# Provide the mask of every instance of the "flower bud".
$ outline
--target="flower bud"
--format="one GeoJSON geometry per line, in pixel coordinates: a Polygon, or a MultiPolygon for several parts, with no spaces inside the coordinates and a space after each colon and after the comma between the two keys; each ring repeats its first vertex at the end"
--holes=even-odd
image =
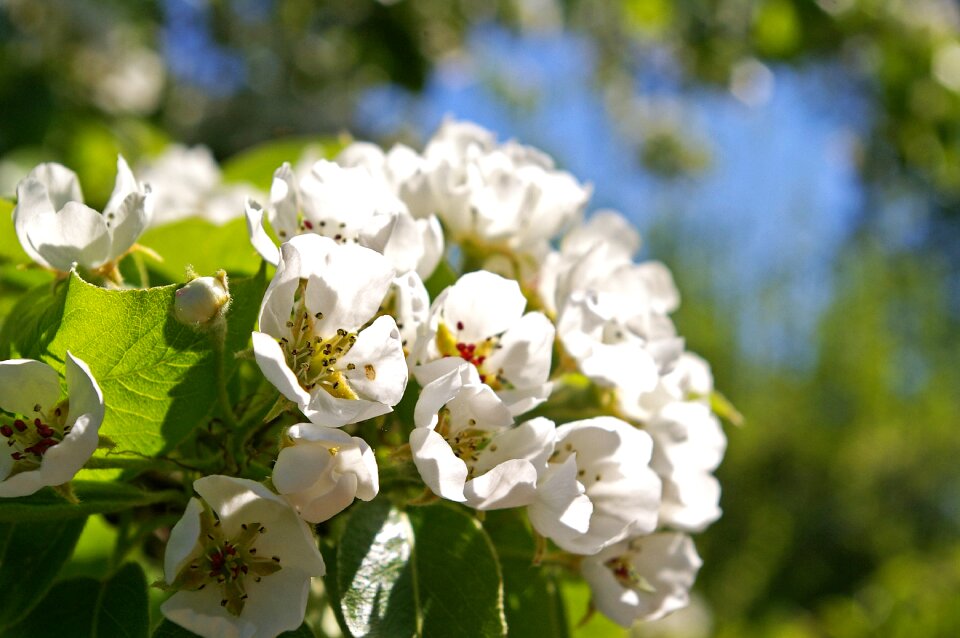
{"type": "Polygon", "coordinates": [[[221,270],[213,277],[207,276],[194,279],[175,292],[174,313],[178,321],[185,324],[192,325],[206,324],[221,317],[229,304],[230,300],[226,273],[221,270]]]}

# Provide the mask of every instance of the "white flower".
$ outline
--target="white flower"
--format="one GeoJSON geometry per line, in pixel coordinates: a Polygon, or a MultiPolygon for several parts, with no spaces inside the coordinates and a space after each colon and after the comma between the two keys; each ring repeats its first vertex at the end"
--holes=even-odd
{"type": "Polygon", "coordinates": [[[223,184],[221,170],[209,149],[204,146],[187,147],[177,144],[169,146],[158,156],[138,165],[138,172],[146,182],[151,184],[156,199],[151,226],[157,226],[190,217],[199,217],[220,225],[243,215],[246,198],[250,197],[257,198],[261,196],[254,187],[244,184],[223,184]]]}
{"type": "Polygon", "coordinates": [[[655,620],[686,606],[689,601],[689,591],[693,584],[702,562],[691,539],[684,534],[663,532],[622,542],[607,548],[598,554],[585,558],[581,566],[581,573],[591,587],[593,604],[602,613],[624,627],[629,627],[638,620],[655,620]]]}
{"type": "Polygon", "coordinates": [[[194,488],[201,499],[192,498],[183,516],[171,531],[164,558],[165,580],[177,592],[160,607],[165,617],[183,627],[206,638],[272,638],[285,631],[296,629],[303,621],[312,578],[325,574],[325,565],[310,529],[285,500],[254,481],[224,476],[208,476],[195,481],[194,488]]]}
{"type": "Polygon", "coordinates": [[[429,163],[413,149],[401,144],[395,145],[386,154],[377,145],[365,142],[354,142],[343,149],[336,159],[337,163],[346,167],[363,166],[375,177],[388,185],[391,189],[406,205],[410,213],[417,219],[435,218],[434,202],[430,193],[429,174],[429,163]]]}
{"type": "Polygon", "coordinates": [[[68,395],[65,401],[59,401],[60,387],[57,373],[53,368],[39,361],[19,359],[0,362],[0,410],[12,414],[12,418],[0,413],[0,433],[7,444],[0,451],[0,497],[15,497],[29,495],[46,486],[56,486],[69,482],[92,455],[98,444],[98,431],[104,416],[103,396],[87,365],[67,352],[65,366],[68,395]]]}
{"type": "Polygon", "coordinates": [[[481,510],[498,509],[528,505],[534,498],[538,476],[552,450],[555,428],[553,422],[539,417],[514,428],[511,413],[488,385],[482,383],[474,366],[462,361],[458,365],[423,388],[414,411],[415,427],[410,436],[410,444],[415,464],[428,487],[437,495],[481,510]]]}
{"type": "Polygon", "coordinates": [[[660,505],[661,482],[649,465],[653,444],[649,435],[614,417],[603,416],[565,424],[557,428],[556,446],[550,458],[548,467],[542,475],[540,488],[545,493],[528,508],[531,523],[539,533],[550,538],[563,549],[577,554],[592,554],[627,537],[650,533],[655,529],[660,505]],[[592,511],[581,508],[579,512],[588,516],[589,523],[556,506],[557,502],[571,501],[581,489],[592,504],[592,511]],[[568,515],[564,520],[557,517],[558,511],[568,515]],[[578,482],[581,487],[570,485],[578,482]]]}
{"type": "MultiPolygon", "coordinates": [[[[385,255],[398,273],[416,270],[425,277],[431,273],[442,255],[442,232],[437,221],[413,219],[402,201],[395,196],[386,184],[376,178],[364,167],[345,167],[320,159],[302,180],[298,180],[290,164],[285,164],[275,172],[270,194],[270,206],[266,214],[270,224],[282,242],[301,234],[316,234],[330,238],[341,244],[356,243],[385,255]]],[[[252,243],[264,259],[276,265],[279,253],[263,226],[264,212],[258,204],[248,200],[246,215],[252,243]]]]}
{"type": "Polygon", "coordinates": [[[668,314],[678,307],[679,297],[669,270],[658,262],[632,263],[632,255],[639,243],[639,238],[624,218],[607,210],[566,236],[560,253],[552,253],[545,260],[537,282],[539,295],[546,308],[557,315],[557,331],[566,351],[577,361],[582,372],[596,382],[634,397],[654,390],[661,375],[669,371],[683,350],[683,340],[678,337],[668,314]]]}
{"type": "Polygon", "coordinates": [[[282,246],[278,269],[265,294],[259,317],[260,332],[252,333],[256,360],[265,376],[289,399],[295,402],[312,423],[336,427],[388,413],[401,400],[407,381],[407,368],[399,331],[394,319],[387,315],[375,317],[393,280],[393,269],[381,254],[354,244],[341,245],[328,238],[310,234],[295,237],[282,246]]]}
{"type": "Polygon", "coordinates": [[[398,276],[392,281],[389,293],[383,304],[383,309],[396,319],[398,328],[405,354],[409,354],[410,350],[415,342],[421,326],[426,323],[429,317],[430,302],[429,295],[421,278],[416,272],[411,271],[398,276]]]}
{"type": "Polygon", "coordinates": [[[645,427],[655,442],[651,465],[664,482],[659,524],[690,532],[700,532],[721,516],[719,482],[711,473],[718,467],[724,455],[726,439],[718,419],[710,411],[709,406],[696,402],[675,402],[664,407],[645,427]]]}
{"type": "Polygon", "coordinates": [[[714,387],[712,374],[708,363],[696,354],[685,350],[680,356],[671,370],[660,377],[657,387],[649,392],[618,392],[618,407],[624,414],[633,419],[646,422],[666,406],[678,401],[694,401],[709,406],[714,387]]]}
{"type": "Polygon", "coordinates": [[[117,161],[118,173],[115,188],[102,214],[84,205],[77,174],[61,165],[53,163],[40,164],[17,187],[18,202],[12,214],[18,238],[25,252],[35,261],[45,267],[64,272],[70,271],[74,263],[92,270],[101,269],[106,273],[118,259],[127,253],[150,221],[153,208],[153,198],[149,186],[138,183],[121,155],[117,161]]]}
{"type": "Polygon", "coordinates": [[[437,296],[431,307],[428,321],[421,329],[411,355],[414,373],[422,386],[450,370],[450,363],[441,361],[445,358],[460,358],[473,364],[477,369],[481,381],[492,387],[515,415],[525,412],[546,400],[553,386],[548,382],[555,331],[553,324],[540,312],[523,313],[526,303],[517,282],[486,271],[475,271],[467,274],[437,296]]]}
{"type": "Polygon", "coordinates": [[[367,502],[375,497],[379,490],[378,469],[373,451],[363,439],[351,436],[340,430],[307,423],[290,426],[284,437],[285,446],[280,450],[271,479],[277,491],[291,503],[303,519],[311,523],[319,523],[329,519],[350,505],[356,497],[367,502]]]}
{"type": "Polygon", "coordinates": [[[535,149],[512,142],[497,145],[492,134],[476,125],[448,120],[437,131],[424,150],[425,164],[434,198],[434,207],[449,231],[458,241],[468,241],[487,246],[504,247],[539,257],[547,252],[550,240],[581,215],[592,190],[579,184],[568,172],[556,170],[551,159],[535,149]]]}

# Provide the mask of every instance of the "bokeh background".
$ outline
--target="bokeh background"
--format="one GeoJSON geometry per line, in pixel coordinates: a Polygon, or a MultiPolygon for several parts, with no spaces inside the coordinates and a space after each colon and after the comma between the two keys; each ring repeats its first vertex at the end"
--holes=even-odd
{"type": "MultiPolygon", "coordinates": [[[[636,222],[645,235],[644,255],[670,264],[685,300],[675,319],[690,348],[712,361],[718,386],[746,417],[743,427],[728,425],[729,451],[720,471],[725,516],[696,540],[704,559],[693,609],[634,633],[639,636],[772,636],[783,637],[960,636],[960,12],[954,0],[418,0],[327,2],[304,0],[0,0],[0,196],[11,196],[17,181],[38,161],[58,160],[79,171],[88,200],[104,201],[113,184],[116,152],[140,162],[174,142],[207,145],[221,161],[263,142],[350,134],[386,144],[401,140],[418,148],[446,115],[468,119],[542,149],[595,189],[591,207],[617,208],[636,222]]],[[[623,636],[612,624],[593,617],[576,632],[583,636],[623,636]]]]}

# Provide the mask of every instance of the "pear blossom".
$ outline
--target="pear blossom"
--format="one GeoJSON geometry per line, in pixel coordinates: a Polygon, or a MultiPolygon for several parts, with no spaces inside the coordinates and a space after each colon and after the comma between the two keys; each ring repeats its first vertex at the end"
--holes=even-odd
{"type": "Polygon", "coordinates": [[[664,481],[659,524],[690,532],[700,532],[721,516],[719,506],[720,484],[712,474],[722,460],[726,445],[726,439],[718,419],[707,406],[697,402],[675,402],[664,407],[645,427],[655,442],[651,466],[664,481]]]}
{"type": "Polygon", "coordinates": [[[159,156],[138,164],[138,172],[152,187],[155,197],[154,213],[149,225],[156,226],[166,224],[190,217],[198,217],[217,224],[222,224],[242,216],[247,197],[256,199],[262,196],[258,190],[247,184],[224,184],[221,170],[208,147],[200,145],[189,147],[178,144],[169,145],[159,156]]]}
{"type": "Polygon", "coordinates": [[[246,213],[251,242],[264,259],[276,265],[280,253],[262,225],[267,219],[281,242],[304,233],[328,237],[340,243],[356,243],[385,255],[398,273],[415,270],[427,277],[436,266],[442,254],[442,234],[439,223],[414,219],[402,201],[394,195],[386,184],[378,180],[364,167],[344,167],[326,160],[318,160],[303,179],[298,179],[291,166],[286,163],[275,172],[270,194],[270,205],[266,212],[253,200],[247,202],[246,213]]]}
{"type": "Polygon", "coordinates": [[[615,417],[601,416],[569,423],[557,427],[555,447],[541,476],[538,489],[543,493],[527,508],[531,523],[539,533],[551,539],[561,548],[577,554],[593,554],[610,545],[629,537],[651,533],[656,528],[660,505],[661,481],[650,466],[653,444],[650,435],[615,417]],[[582,491],[593,507],[586,508],[576,503],[577,494],[582,491]],[[557,508],[557,503],[564,503],[568,506],[557,508]]]}
{"type": "Polygon", "coordinates": [[[661,375],[668,373],[683,351],[684,341],[678,337],[669,315],[679,304],[679,297],[669,270],[658,262],[633,263],[632,256],[639,244],[639,237],[617,213],[605,212],[573,232],[564,240],[559,253],[552,253],[544,262],[537,284],[539,295],[546,309],[556,315],[558,335],[566,351],[578,364],[580,371],[598,383],[634,397],[654,390],[661,375]]]}
{"type": "Polygon", "coordinates": [[[480,381],[489,385],[506,404],[513,415],[522,414],[546,400],[553,385],[548,382],[555,328],[546,316],[539,312],[524,313],[526,301],[517,282],[486,271],[475,271],[462,276],[457,282],[440,293],[432,304],[428,320],[421,328],[411,355],[414,374],[422,386],[449,371],[454,363],[442,361],[447,358],[462,359],[474,365],[479,373],[480,381]]]}
{"type": "Polygon", "coordinates": [[[177,592],[162,604],[161,611],[170,621],[206,638],[273,638],[283,632],[295,629],[303,623],[312,577],[324,576],[325,566],[311,530],[286,501],[260,484],[250,480],[217,475],[204,477],[194,482],[194,489],[199,496],[191,499],[183,516],[171,530],[164,557],[164,574],[168,588],[177,592]]]}
{"type": "Polygon", "coordinates": [[[86,364],[68,352],[65,363],[65,373],[68,391],[68,397],[61,401],[58,374],[53,368],[39,361],[24,359],[0,361],[0,431],[7,444],[0,455],[0,497],[15,497],[29,495],[46,486],[57,486],[69,482],[93,454],[98,444],[98,433],[105,411],[102,393],[86,364]]]}
{"type": "Polygon", "coordinates": [[[550,240],[579,218],[590,195],[591,187],[582,185],[568,173],[556,169],[552,159],[536,149],[513,142],[498,144],[491,133],[474,124],[446,120],[424,149],[425,164],[434,199],[434,207],[452,236],[459,242],[470,242],[489,247],[502,247],[539,257],[548,252],[550,240]]]}
{"type": "Polygon", "coordinates": [[[84,205],[77,174],[57,163],[39,164],[17,186],[18,202],[12,213],[17,236],[25,252],[36,262],[44,267],[63,272],[69,271],[74,264],[110,276],[117,261],[129,251],[151,220],[154,199],[149,186],[137,181],[123,157],[118,155],[118,172],[115,187],[102,214],[84,205]]]}
{"type": "Polygon", "coordinates": [[[255,358],[264,375],[315,424],[336,427],[386,414],[402,398],[407,380],[407,368],[399,331],[393,316],[377,314],[394,278],[393,270],[385,257],[374,251],[354,244],[340,244],[329,238],[309,234],[294,237],[282,246],[278,268],[265,294],[259,317],[259,331],[252,335],[255,358]]]}
{"type": "Polygon", "coordinates": [[[629,627],[639,620],[655,620],[684,607],[689,603],[689,593],[702,562],[690,537],[676,532],[661,532],[652,535],[625,540],[607,548],[595,555],[586,557],[581,564],[581,573],[591,588],[593,605],[602,613],[624,627],[629,627]]]}
{"type": "Polygon", "coordinates": [[[666,406],[678,401],[696,402],[708,407],[710,406],[710,398],[714,390],[713,379],[709,364],[701,357],[686,350],[678,358],[672,369],[660,377],[657,386],[650,392],[625,391],[618,393],[618,408],[625,416],[645,423],[666,406]]]}
{"type": "Polygon", "coordinates": [[[552,451],[556,427],[546,418],[536,418],[513,428],[512,414],[489,386],[481,382],[476,367],[462,360],[458,365],[423,388],[414,411],[414,428],[410,436],[410,445],[415,465],[429,488],[439,496],[466,504],[477,509],[498,509],[528,505],[534,498],[539,473],[546,467],[547,458],[552,451]]]}
{"type": "Polygon", "coordinates": [[[389,186],[390,190],[405,203],[410,213],[417,219],[427,219],[435,214],[428,176],[429,165],[426,159],[410,147],[402,144],[395,145],[386,153],[377,145],[367,142],[353,142],[342,150],[335,159],[337,163],[345,167],[363,166],[375,177],[389,186]]]}
{"type": "Polygon", "coordinates": [[[290,427],[283,436],[284,445],[278,455],[272,477],[273,485],[308,523],[319,523],[327,520],[350,505],[355,498],[370,502],[379,492],[379,484],[377,463],[372,449],[362,438],[350,436],[341,430],[308,423],[302,423],[290,427]]]}

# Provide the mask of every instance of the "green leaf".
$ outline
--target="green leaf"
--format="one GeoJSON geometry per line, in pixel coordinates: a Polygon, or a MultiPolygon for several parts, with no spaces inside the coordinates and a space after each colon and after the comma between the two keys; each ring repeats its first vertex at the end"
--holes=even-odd
{"type": "MultiPolygon", "coordinates": [[[[4,583],[3,594],[0,598],[0,628],[7,627],[21,619],[44,597],[64,563],[68,560],[84,526],[83,517],[68,521],[52,523],[20,522],[0,525],[0,583],[4,583]]],[[[32,635],[1,631],[2,635],[32,635]]]]}
{"type": "Polygon", "coordinates": [[[63,581],[54,586],[29,616],[8,631],[13,636],[29,636],[33,638],[146,638],[149,634],[149,619],[147,601],[147,584],[142,568],[135,563],[127,563],[109,579],[103,582],[90,578],[80,578],[63,581]]]}
{"type": "Polygon", "coordinates": [[[340,541],[337,557],[337,589],[341,594],[341,610],[347,631],[354,636],[411,636],[416,634],[417,615],[414,603],[415,597],[411,559],[414,544],[413,529],[407,516],[395,508],[385,499],[378,499],[368,503],[359,503],[354,507],[340,541]]]}
{"type": "Polygon", "coordinates": [[[337,559],[337,587],[328,591],[332,596],[338,593],[346,632],[353,636],[506,636],[500,568],[491,542],[476,519],[461,509],[442,505],[400,511],[381,500],[355,506],[340,542],[337,559]]]}
{"type": "Polygon", "coordinates": [[[591,594],[589,585],[581,579],[564,581],[560,586],[570,625],[569,635],[573,638],[626,638],[630,636],[629,632],[598,612],[589,613],[591,594]]]}
{"type": "MultiPolygon", "coordinates": [[[[151,638],[198,638],[198,635],[166,619],[165,618],[153,633],[151,638]]],[[[307,624],[303,623],[300,627],[294,630],[281,633],[277,638],[315,638],[315,634],[307,624]]]]}
{"type": "Polygon", "coordinates": [[[221,166],[224,182],[247,182],[264,191],[268,191],[272,182],[273,173],[285,162],[296,163],[307,149],[318,158],[334,158],[349,142],[348,138],[309,138],[291,138],[271,141],[248,149],[226,160],[221,166]]]}
{"type": "Polygon", "coordinates": [[[91,514],[102,513],[113,513],[136,507],[174,500],[181,496],[177,491],[157,491],[147,492],[123,483],[110,483],[74,481],[71,484],[80,503],[72,504],[57,495],[51,488],[46,488],[30,496],[0,500],[0,523],[54,521],[84,517],[91,514]]]}
{"type": "MultiPolygon", "coordinates": [[[[116,443],[115,453],[130,451],[145,455],[153,455],[173,447],[206,419],[216,401],[217,355],[210,335],[179,323],[171,312],[177,285],[143,290],[105,290],[89,284],[71,273],[59,328],[44,353],[44,360],[60,370],[67,350],[88,364],[105,397],[106,415],[99,433],[116,443]]],[[[232,353],[247,347],[266,283],[264,269],[256,277],[231,282],[232,305],[227,316],[229,329],[226,338],[226,375],[228,379],[237,365],[232,353]]]]}
{"type": "Polygon", "coordinates": [[[153,250],[164,259],[161,263],[149,257],[145,258],[148,270],[163,279],[163,283],[184,281],[187,265],[191,266],[199,275],[212,275],[220,268],[233,275],[256,273],[261,263],[261,258],[250,242],[245,219],[236,219],[219,226],[200,218],[191,218],[150,229],[139,238],[138,243],[153,250]]]}
{"type": "Polygon", "coordinates": [[[409,512],[416,539],[415,564],[418,596],[423,617],[422,632],[424,636],[448,635],[485,637],[506,635],[507,628],[504,614],[502,578],[498,561],[492,543],[477,520],[463,509],[442,505],[420,508],[409,512]]]}
{"type": "Polygon", "coordinates": [[[25,358],[40,359],[42,352],[42,344],[49,342],[60,323],[67,291],[67,285],[61,282],[54,286],[48,283],[43,283],[23,293],[8,314],[13,320],[4,322],[0,337],[0,358],[25,358]]]}
{"type": "Polygon", "coordinates": [[[535,541],[518,510],[488,512],[484,526],[497,550],[503,575],[506,618],[511,638],[550,636],[565,638],[569,636],[567,618],[557,582],[546,566],[533,566],[535,541]]]}

